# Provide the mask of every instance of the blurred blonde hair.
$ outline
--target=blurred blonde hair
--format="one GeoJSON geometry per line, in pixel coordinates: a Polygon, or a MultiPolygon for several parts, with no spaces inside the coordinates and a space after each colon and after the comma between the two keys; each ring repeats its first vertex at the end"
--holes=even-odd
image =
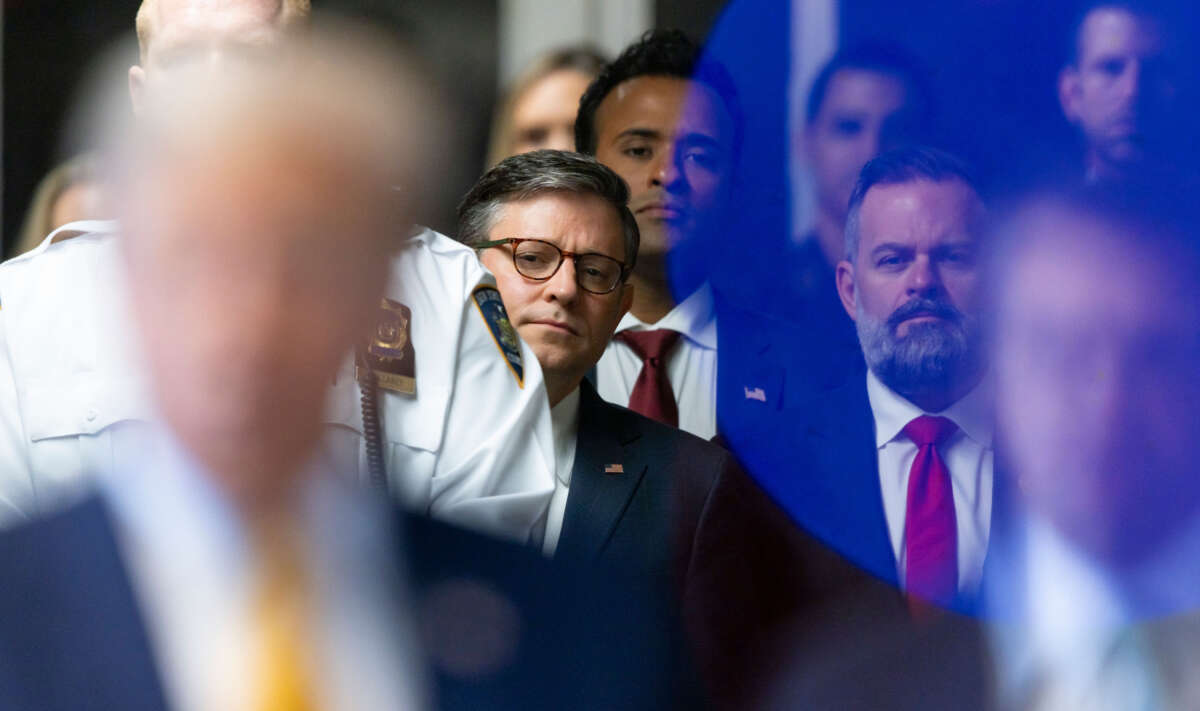
{"type": "Polygon", "coordinates": [[[33,195],[18,237],[10,256],[15,256],[31,250],[41,243],[57,225],[51,224],[55,204],[58,199],[68,188],[81,183],[98,182],[100,178],[97,157],[93,154],[82,154],[66,161],[53,168],[39,183],[33,195]]]}
{"type": "Polygon", "coordinates": [[[537,82],[555,72],[563,70],[574,70],[593,79],[608,61],[599,51],[587,46],[577,46],[557,49],[542,55],[533,61],[510,85],[498,103],[492,122],[486,168],[490,168],[510,155],[513,143],[512,126],[512,114],[517,101],[537,82]]]}
{"type": "MultiPolygon", "coordinates": [[[[149,45],[150,36],[153,28],[152,12],[157,0],[142,0],[136,15],[135,24],[141,62],[146,59],[146,49],[149,45]]],[[[281,22],[286,25],[291,22],[307,18],[311,12],[310,0],[281,0],[281,22]]]]}

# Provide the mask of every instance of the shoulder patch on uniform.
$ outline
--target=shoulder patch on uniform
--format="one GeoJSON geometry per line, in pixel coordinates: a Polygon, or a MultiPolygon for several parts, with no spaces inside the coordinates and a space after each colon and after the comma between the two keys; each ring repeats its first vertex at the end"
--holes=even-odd
{"type": "Polygon", "coordinates": [[[472,294],[473,300],[487,326],[495,344],[506,361],[518,383],[519,387],[523,388],[523,363],[521,347],[517,334],[508,317],[499,292],[494,286],[482,285],[475,288],[472,294]]]}
{"type": "Polygon", "coordinates": [[[374,374],[376,382],[381,388],[409,395],[416,395],[415,364],[415,351],[411,337],[411,311],[407,306],[384,297],[381,301],[372,334],[368,340],[365,352],[359,351],[358,375],[360,380],[363,374],[362,367],[367,364],[374,374]]]}

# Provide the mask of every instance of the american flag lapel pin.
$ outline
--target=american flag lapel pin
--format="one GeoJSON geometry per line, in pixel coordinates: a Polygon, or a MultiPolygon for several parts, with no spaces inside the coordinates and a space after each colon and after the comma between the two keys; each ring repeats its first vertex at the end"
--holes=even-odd
{"type": "Polygon", "coordinates": [[[766,398],[765,391],[760,387],[751,388],[744,385],[744,392],[746,400],[755,400],[766,403],[766,398]]]}
{"type": "Polygon", "coordinates": [[[623,464],[607,464],[604,469],[604,473],[609,474],[618,474],[623,473],[623,464]]]}

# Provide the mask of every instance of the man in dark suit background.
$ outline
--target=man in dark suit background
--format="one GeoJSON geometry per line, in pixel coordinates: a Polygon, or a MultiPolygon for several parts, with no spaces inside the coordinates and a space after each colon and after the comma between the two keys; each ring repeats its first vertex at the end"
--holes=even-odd
{"type": "Polygon", "coordinates": [[[700,513],[718,478],[730,475],[733,458],[722,448],[601,399],[585,376],[593,369],[636,295],[628,279],[638,259],[639,226],[627,206],[629,192],[620,177],[591,157],[559,151],[540,151],[511,157],[487,172],[460,203],[460,240],[479,249],[481,260],[494,274],[514,327],[537,355],[547,382],[554,426],[558,484],[546,521],[543,551],[549,555],[607,562],[618,569],[675,584],[685,574],[700,513]]]}
{"type": "Polygon", "coordinates": [[[1181,59],[1170,16],[1163,12],[1167,4],[1117,0],[1094,0],[1084,3],[1071,30],[1069,59],[1058,75],[1058,100],[1065,119],[1078,131],[1082,146],[1082,181],[1088,184],[1135,184],[1157,180],[1179,171],[1178,152],[1188,148],[1183,137],[1188,130],[1180,121],[1181,59]]]}
{"type": "Polygon", "coordinates": [[[979,590],[994,506],[991,398],[982,336],[978,257],[984,209],[969,173],[960,161],[940,151],[917,147],[893,150],[866,164],[853,195],[848,217],[845,258],[837,267],[837,289],[843,305],[855,323],[869,371],[795,412],[793,421],[768,430],[738,452],[767,491],[802,526],[878,578],[889,581],[917,597],[944,605],[963,604],[979,590]]]}
{"type": "Polygon", "coordinates": [[[795,325],[734,305],[707,276],[720,270],[738,270],[743,255],[760,247],[763,237],[740,228],[744,221],[730,198],[743,126],[735,89],[726,71],[714,62],[701,62],[701,48],[676,29],[650,31],[606,67],[583,95],[576,123],[576,150],[595,157],[627,181],[642,241],[638,263],[628,279],[636,289],[629,311],[617,324],[616,335],[597,363],[595,386],[604,398],[708,440],[719,433],[732,441],[778,415],[780,408],[837,379],[840,370],[806,347],[808,334],[795,325]]]}

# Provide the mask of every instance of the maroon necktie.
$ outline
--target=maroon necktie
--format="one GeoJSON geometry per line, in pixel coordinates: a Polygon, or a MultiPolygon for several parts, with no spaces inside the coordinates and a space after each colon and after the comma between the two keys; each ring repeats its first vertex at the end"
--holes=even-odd
{"type": "Polygon", "coordinates": [[[680,334],[675,331],[662,329],[638,331],[627,330],[616,334],[615,338],[627,344],[644,362],[631,394],[628,407],[634,411],[673,427],[678,427],[678,409],[674,393],[666,373],[666,357],[677,342],[680,334]]]}
{"type": "Polygon", "coordinates": [[[951,479],[947,466],[937,450],[958,428],[950,419],[923,414],[910,422],[903,429],[904,434],[919,447],[911,468],[908,485],[904,541],[906,556],[906,590],[911,594],[928,601],[945,604],[950,603],[956,595],[958,578],[956,520],[951,479]]]}

